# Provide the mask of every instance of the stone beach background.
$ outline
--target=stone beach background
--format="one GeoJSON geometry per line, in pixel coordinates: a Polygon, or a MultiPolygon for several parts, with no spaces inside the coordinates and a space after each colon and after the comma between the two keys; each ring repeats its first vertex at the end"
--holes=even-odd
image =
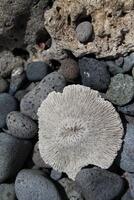
{"type": "MultiPolygon", "coordinates": [[[[77,42],[76,46],[72,43],[72,47],[70,41],[74,36],[72,32],[74,25],[70,26],[73,12],[68,19],[68,35],[64,34],[60,37],[64,29],[58,30],[56,35],[56,24],[58,19],[61,27],[61,19],[65,19],[66,11],[60,18],[58,14],[64,7],[68,14],[68,8],[64,0],[62,5],[61,0],[1,0],[0,3],[0,200],[134,200],[134,58],[133,37],[132,33],[134,28],[133,23],[133,18],[126,24],[127,19],[134,14],[134,2],[131,0],[122,2],[116,11],[115,16],[109,8],[107,17],[116,21],[112,26],[111,35],[96,27],[99,23],[99,14],[94,11],[89,18],[80,15],[76,24],[75,35],[77,42]],[[74,181],[68,178],[67,174],[59,172],[52,168],[49,164],[44,162],[40,155],[38,144],[38,121],[37,112],[43,100],[47,98],[48,94],[53,91],[62,92],[65,86],[73,84],[78,84],[89,87],[99,92],[103,98],[111,102],[120,116],[123,125],[124,133],[122,146],[117,156],[109,169],[102,169],[96,166],[89,165],[83,167],[77,175],[74,181]],[[56,14],[54,10],[56,5],[64,6],[61,8],[57,7],[56,14]],[[121,35],[116,38],[116,33],[120,30],[121,35]],[[116,17],[122,23],[117,25],[116,17]],[[49,14],[55,15],[55,23],[53,23],[54,18],[49,14]],[[56,46],[58,40],[60,46],[56,46]],[[46,20],[45,16],[49,16],[46,20]]],[[[76,1],[77,8],[81,7],[81,0],[76,1]]],[[[97,5],[101,5],[102,0],[94,1],[97,5]]],[[[83,0],[86,9],[88,4],[83,0]]],[[[76,8],[77,14],[82,11],[76,8]]],[[[91,4],[93,1],[86,1],[91,4]]],[[[72,2],[70,8],[73,9],[72,2]]],[[[63,28],[67,27],[64,23],[63,28]]],[[[88,13],[91,10],[87,9],[88,13]]]]}

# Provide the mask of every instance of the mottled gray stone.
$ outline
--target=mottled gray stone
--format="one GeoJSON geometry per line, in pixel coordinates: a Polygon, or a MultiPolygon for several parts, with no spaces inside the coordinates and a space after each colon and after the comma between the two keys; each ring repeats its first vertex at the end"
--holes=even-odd
{"type": "Polygon", "coordinates": [[[81,190],[83,197],[84,195],[85,200],[111,200],[117,197],[121,194],[124,189],[124,181],[121,177],[116,174],[109,172],[109,171],[98,168],[92,168],[88,169],[83,169],[77,174],[76,179],[76,183],[80,190],[81,190]]]}
{"type": "Polygon", "coordinates": [[[125,115],[125,120],[126,118],[127,122],[134,125],[134,116],[125,115]]]}
{"type": "Polygon", "coordinates": [[[14,95],[17,90],[22,86],[26,78],[26,76],[24,70],[22,66],[18,67],[17,67],[14,69],[13,70],[11,74],[11,78],[10,83],[9,93],[12,95],[14,95]]]}
{"type": "Polygon", "coordinates": [[[128,190],[123,196],[121,199],[122,200],[134,200],[134,198],[132,198],[130,190],[128,190]]]}
{"type": "Polygon", "coordinates": [[[128,103],[133,99],[134,95],[134,81],[132,77],[126,74],[125,75],[123,74],[119,74],[115,75],[112,79],[111,77],[111,82],[107,91],[106,96],[108,100],[112,102],[112,103],[117,105],[122,106],[128,103]]]}
{"type": "Polygon", "coordinates": [[[49,66],[45,62],[39,61],[35,61],[37,62],[33,62],[27,65],[26,72],[26,73],[28,80],[33,81],[39,81],[43,79],[41,78],[43,78],[47,75],[49,66]]]}
{"type": "Polygon", "coordinates": [[[16,197],[17,195],[18,200],[61,200],[60,196],[55,186],[52,181],[47,178],[43,176],[43,172],[42,172],[38,170],[32,170],[26,169],[28,170],[23,169],[25,170],[20,171],[17,176],[16,178],[15,185],[16,197]]]}
{"type": "Polygon", "coordinates": [[[9,184],[3,183],[5,184],[0,184],[0,200],[16,200],[16,198],[14,184],[9,184]]]}
{"type": "Polygon", "coordinates": [[[62,186],[64,189],[66,193],[69,200],[84,200],[84,199],[81,194],[79,190],[78,192],[78,188],[76,186],[74,181],[70,179],[66,178],[62,178],[62,179],[58,181],[62,186]]]}
{"type": "Polygon", "coordinates": [[[124,62],[124,57],[117,57],[119,58],[115,59],[115,62],[116,66],[121,67],[122,67],[122,66],[124,62]]]}
{"type": "Polygon", "coordinates": [[[129,115],[134,116],[134,103],[130,103],[130,104],[123,106],[118,107],[118,111],[119,111],[125,114],[129,115]]]}
{"type": "MultiPolygon", "coordinates": [[[[129,188],[130,192],[129,194],[131,195],[132,199],[134,199],[134,174],[132,173],[125,173],[125,177],[127,180],[129,184],[129,188]]],[[[129,199],[128,198],[128,200],[129,200],[129,199]]]]}
{"type": "Polygon", "coordinates": [[[117,75],[115,74],[123,73],[123,69],[114,62],[116,61],[108,61],[106,62],[108,66],[108,68],[109,70],[112,75],[117,75]]]}
{"type": "Polygon", "coordinates": [[[61,65],[58,71],[60,73],[64,76],[66,80],[70,82],[71,80],[71,82],[75,80],[75,79],[79,77],[80,73],[79,72],[79,68],[78,64],[75,60],[70,58],[67,58],[61,61],[61,65]]]}
{"type": "Polygon", "coordinates": [[[86,21],[82,22],[76,27],[76,35],[78,40],[82,43],[88,42],[92,35],[93,31],[92,24],[90,22],[86,21]]]}
{"type": "Polygon", "coordinates": [[[20,140],[10,135],[1,132],[0,135],[0,183],[1,183],[10,178],[11,178],[16,175],[18,171],[22,168],[32,148],[32,146],[31,142],[24,140],[20,140]]]}
{"type": "Polygon", "coordinates": [[[19,67],[23,65],[23,60],[19,57],[14,57],[14,55],[9,51],[4,51],[0,52],[0,76],[5,77],[9,76],[11,73],[11,71],[15,68],[19,66],[19,67]]]}
{"type": "Polygon", "coordinates": [[[41,157],[38,145],[38,142],[37,142],[34,147],[32,158],[33,161],[35,165],[41,168],[52,168],[48,165],[47,165],[41,157]]]}
{"type": "Polygon", "coordinates": [[[58,181],[60,178],[61,180],[62,174],[62,173],[57,171],[53,169],[52,168],[50,176],[53,180],[58,181]]]}
{"type": "Polygon", "coordinates": [[[6,80],[2,78],[0,78],[0,93],[5,92],[7,90],[8,86],[8,84],[6,80]]]}
{"type": "Polygon", "coordinates": [[[14,97],[13,97],[7,93],[1,93],[0,96],[0,128],[3,128],[6,124],[6,118],[9,112],[10,113],[12,111],[16,110],[17,108],[17,103],[14,97]]]}
{"type": "Polygon", "coordinates": [[[131,70],[134,65],[134,53],[131,53],[131,54],[125,57],[124,58],[123,71],[126,72],[131,70]]]}
{"type": "Polygon", "coordinates": [[[125,171],[130,172],[134,172],[134,144],[133,146],[134,142],[134,125],[132,124],[127,124],[127,128],[126,133],[124,140],[123,146],[123,150],[121,154],[120,167],[125,171]]]}
{"type": "Polygon", "coordinates": [[[80,74],[82,79],[82,83],[84,86],[88,86],[92,88],[93,89],[101,91],[105,91],[108,87],[110,82],[110,75],[108,71],[107,66],[105,62],[96,60],[97,59],[84,57],[83,58],[79,60],[79,62],[80,74]]]}
{"type": "Polygon", "coordinates": [[[34,119],[37,119],[37,111],[42,102],[47,96],[50,92],[54,91],[61,92],[65,86],[66,84],[65,78],[60,74],[57,72],[52,72],[42,79],[42,81],[32,90],[28,93],[22,98],[20,106],[21,110],[22,113],[28,116],[29,116],[34,119]]]}
{"type": "Polygon", "coordinates": [[[24,139],[28,139],[32,138],[37,135],[38,131],[38,129],[37,125],[32,119],[17,111],[12,111],[14,112],[10,112],[7,116],[6,121],[8,129],[9,134],[10,134],[16,137],[24,139]]]}

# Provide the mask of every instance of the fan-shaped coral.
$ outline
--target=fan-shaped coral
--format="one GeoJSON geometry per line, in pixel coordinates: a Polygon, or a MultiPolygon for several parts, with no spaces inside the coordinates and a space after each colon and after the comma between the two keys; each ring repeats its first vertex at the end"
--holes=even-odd
{"type": "Polygon", "coordinates": [[[98,166],[102,168],[108,168],[112,163],[117,154],[117,152],[120,148],[122,141],[123,130],[120,118],[114,108],[110,102],[106,101],[101,97],[97,91],[93,90],[88,87],[77,85],[72,85],[64,88],[63,93],[51,92],[41,105],[38,111],[39,121],[39,147],[41,155],[44,161],[50,165],[57,170],[65,172],[69,175],[70,178],[74,179],[78,171],[83,167],[89,164],[93,164],[98,166]]]}

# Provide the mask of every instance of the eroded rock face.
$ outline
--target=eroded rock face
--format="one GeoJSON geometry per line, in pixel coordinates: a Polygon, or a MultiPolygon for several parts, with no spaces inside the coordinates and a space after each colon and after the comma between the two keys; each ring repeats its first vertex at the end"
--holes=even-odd
{"type": "Polygon", "coordinates": [[[21,48],[29,45],[33,45],[33,43],[35,43],[36,34],[39,30],[44,28],[44,20],[43,18],[44,8],[48,6],[49,2],[53,1],[51,0],[22,0],[1,0],[0,3],[0,51],[2,51],[6,49],[11,50],[15,48],[21,48]]]}
{"type": "Polygon", "coordinates": [[[22,1],[20,0],[13,0],[15,1],[7,0],[1,0],[0,3],[0,50],[2,50],[6,48],[12,49],[14,47],[19,47],[23,44],[23,40],[22,38],[24,37],[26,26],[27,21],[30,13],[29,10],[32,3],[32,0],[27,1],[27,0],[22,1]]]}
{"type": "Polygon", "coordinates": [[[134,46],[132,43],[133,39],[134,25],[134,5],[133,0],[80,0],[70,1],[72,0],[55,0],[53,7],[45,12],[45,27],[51,36],[52,38],[52,44],[51,48],[43,52],[43,55],[48,56],[54,56],[59,58],[63,58],[65,56],[63,50],[64,49],[68,49],[72,51],[75,56],[87,53],[95,53],[97,57],[115,56],[118,54],[125,54],[129,52],[134,50],[134,46]],[[88,21],[92,22],[94,33],[91,41],[86,44],[83,44],[79,42],[76,36],[76,28],[78,24],[83,21],[88,21]],[[57,50],[56,54],[53,53],[57,50]]]}

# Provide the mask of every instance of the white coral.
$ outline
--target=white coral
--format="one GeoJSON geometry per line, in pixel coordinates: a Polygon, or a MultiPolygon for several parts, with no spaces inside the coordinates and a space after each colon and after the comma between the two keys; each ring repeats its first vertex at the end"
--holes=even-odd
{"type": "Polygon", "coordinates": [[[112,163],[117,154],[117,152],[121,147],[123,131],[121,121],[118,114],[110,102],[106,101],[100,96],[98,92],[93,90],[88,87],[77,85],[72,85],[65,87],[63,93],[51,92],[41,105],[38,112],[39,120],[39,147],[41,155],[44,161],[50,165],[57,170],[65,172],[69,175],[70,178],[74,179],[78,171],[83,167],[89,164],[97,165],[102,168],[108,168],[112,163]]]}

